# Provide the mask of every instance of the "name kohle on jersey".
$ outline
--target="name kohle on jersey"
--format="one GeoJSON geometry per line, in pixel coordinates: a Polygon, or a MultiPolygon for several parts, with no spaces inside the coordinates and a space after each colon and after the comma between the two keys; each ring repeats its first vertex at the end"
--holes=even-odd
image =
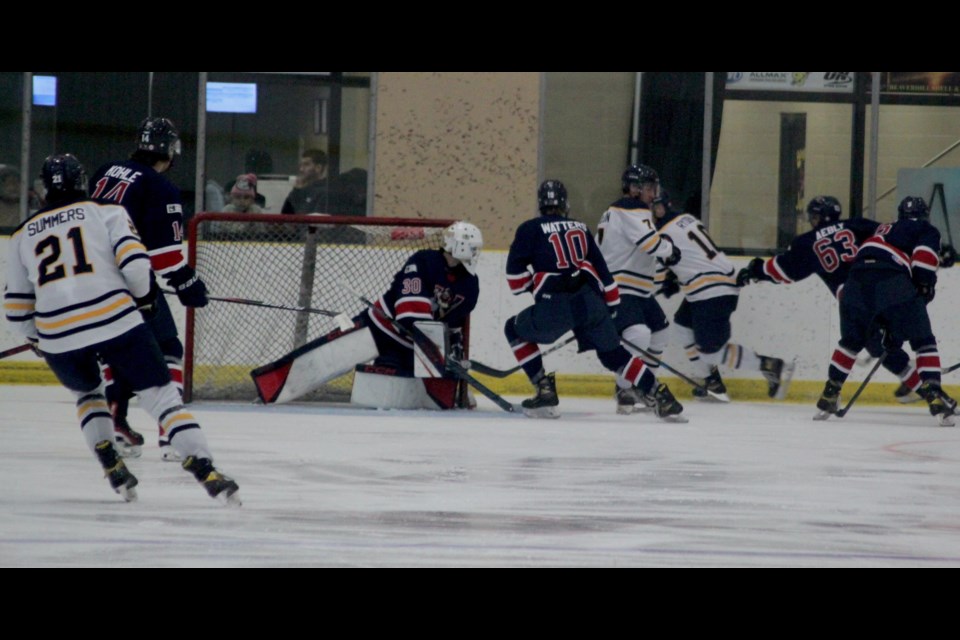
{"type": "Polygon", "coordinates": [[[694,302],[726,295],[739,295],[739,288],[736,282],[736,269],[724,252],[717,248],[701,222],[690,213],[667,215],[657,223],[661,237],[666,238],[681,250],[680,260],[669,268],[677,277],[682,292],[690,302],[694,302]]]}
{"type": "Polygon", "coordinates": [[[182,248],[183,232],[183,211],[179,189],[166,177],[151,167],[131,159],[126,161],[106,164],[98,169],[90,180],[89,191],[93,200],[109,204],[119,204],[125,207],[139,232],[150,257],[151,265],[158,274],[166,276],[187,264],[182,248]]]}
{"type": "Polygon", "coordinates": [[[826,224],[797,236],[791,243],[786,252],[764,262],[763,273],[774,283],[787,284],[799,281],[815,274],[826,284],[834,296],[838,296],[861,245],[876,232],[879,223],[865,218],[853,218],[826,224]]]}
{"type": "Polygon", "coordinates": [[[673,244],[668,240],[664,240],[657,231],[653,214],[645,203],[638,198],[624,197],[612,204],[603,214],[599,223],[597,236],[600,249],[615,280],[624,295],[632,295],[645,298],[653,296],[659,288],[665,278],[665,268],[657,258],[667,258],[673,253],[673,244]]]}
{"type": "MultiPolygon", "coordinates": [[[[415,252],[395,276],[390,288],[374,304],[375,309],[410,329],[417,320],[442,320],[449,328],[462,328],[477,303],[479,295],[479,277],[471,274],[461,265],[449,266],[442,251],[428,249],[415,252]]],[[[372,322],[386,333],[405,346],[412,348],[412,342],[397,332],[393,325],[371,309],[367,312],[372,322]]]]}
{"type": "Polygon", "coordinates": [[[608,305],[619,304],[619,291],[588,226],[583,222],[555,214],[549,214],[525,221],[518,227],[509,251],[506,266],[508,284],[514,296],[529,291],[536,297],[555,291],[563,291],[577,285],[571,281],[582,274],[588,274],[589,280],[604,297],[608,305]]]}
{"type": "Polygon", "coordinates": [[[29,338],[38,340],[41,350],[51,353],[63,353],[106,341],[130,330],[143,322],[133,297],[144,297],[150,290],[151,277],[148,256],[124,207],[112,205],[100,205],[90,201],[82,201],[41,210],[22,224],[11,237],[4,305],[6,317],[20,333],[29,338]]]}

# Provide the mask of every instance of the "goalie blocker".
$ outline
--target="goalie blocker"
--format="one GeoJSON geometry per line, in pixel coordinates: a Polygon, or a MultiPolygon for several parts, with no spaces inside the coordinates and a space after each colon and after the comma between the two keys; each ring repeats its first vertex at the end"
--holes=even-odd
{"type": "MultiPolygon", "coordinates": [[[[389,409],[458,409],[460,379],[445,376],[415,345],[413,373],[393,366],[368,362],[380,356],[369,327],[356,321],[352,328],[334,331],[304,345],[275,361],[250,371],[261,401],[266,404],[291,402],[315,390],[328,381],[355,370],[351,399],[351,403],[359,406],[389,409]]],[[[421,322],[416,325],[440,348],[443,355],[448,353],[447,327],[442,322],[421,322]]]]}

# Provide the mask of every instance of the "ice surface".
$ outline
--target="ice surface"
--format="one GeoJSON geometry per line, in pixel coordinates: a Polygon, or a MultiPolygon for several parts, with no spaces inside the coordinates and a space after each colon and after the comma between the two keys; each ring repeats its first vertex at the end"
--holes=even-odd
{"type": "Polygon", "coordinates": [[[142,457],[128,463],[140,480],[138,502],[128,504],[112,492],[79,433],[72,396],[58,387],[0,386],[0,567],[960,567],[960,429],[939,427],[923,406],[854,407],[846,418],[814,423],[811,405],[760,403],[719,405],[687,402],[688,424],[665,424],[650,415],[616,416],[612,400],[561,398],[562,419],[538,422],[502,412],[484,399],[476,412],[375,411],[345,408],[198,403],[191,407],[202,423],[220,468],[239,482],[244,503],[240,509],[219,506],[178,464],[160,461],[148,416],[134,407],[130,422],[148,438],[142,457]]]}

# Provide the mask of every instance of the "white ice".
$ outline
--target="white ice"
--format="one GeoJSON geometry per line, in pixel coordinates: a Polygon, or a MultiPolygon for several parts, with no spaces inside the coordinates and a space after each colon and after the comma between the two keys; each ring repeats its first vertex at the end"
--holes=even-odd
{"type": "Polygon", "coordinates": [[[814,423],[811,405],[763,403],[705,404],[686,402],[689,424],[666,424],[649,415],[614,416],[612,400],[561,398],[562,419],[537,421],[504,413],[483,399],[477,412],[400,412],[321,407],[196,403],[190,407],[200,419],[221,469],[241,484],[242,508],[219,506],[178,464],[160,461],[146,413],[132,408],[133,425],[149,437],[142,457],[128,463],[140,480],[138,502],[126,503],[112,492],[79,433],[72,396],[58,387],[0,386],[0,567],[960,567],[960,429],[939,427],[923,406],[854,406],[846,418],[814,423]]]}

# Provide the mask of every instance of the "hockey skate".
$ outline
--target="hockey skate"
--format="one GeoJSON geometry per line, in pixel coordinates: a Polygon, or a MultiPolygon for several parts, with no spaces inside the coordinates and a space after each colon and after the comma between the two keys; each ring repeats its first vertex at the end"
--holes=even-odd
{"type": "Polygon", "coordinates": [[[919,394],[913,391],[902,382],[899,387],[895,390],[894,395],[897,402],[905,404],[910,403],[917,402],[923,399],[919,394]]]}
{"type": "Polygon", "coordinates": [[[795,360],[788,363],[779,358],[760,356],[761,360],[761,372],[768,384],[768,396],[777,400],[782,400],[786,397],[789,386],[793,376],[796,364],[795,360]]]}
{"type": "Polygon", "coordinates": [[[529,417],[534,418],[560,418],[559,408],[558,410],[559,401],[556,390],[555,377],[554,373],[545,374],[537,381],[537,392],[534,397],[522,401],[521,406],[524,414],[529,417]]]}
{"type": "Polygon", "coordinates": [[[662,420],[669,422],[682,423],[688,422],[688,419],[680,414],[683,410],[683,406],[677,401],[665,383],[660,383],[657,387],[653,395],[656,401],[654,408],[655,415],[662,420]]]}
{"type": "Polygon", "coordinates": [[[144,439],[142,435],[130,426],[125,416],[120,415],[118,403],[114,402],[110,406],[111,413],[114,427],[116,448],[121,457],[130,458],[136,458],[141,456],[144,439]]]}
{"type": "Polygon", "coordinates": [[[700,401],[711,402],[729,403],[730,399],[717,367],[713,365],[710,370],[710,374],[704,379],[703,387],[694,387],[692,391],[693,396],[700,401]]]}
{"type": "Polygon", "coordinates": [[[655,398],[651,395],[647,395],[635,387],[625,389],[617,388],[615,394],[617,405],[617,414],[622,415],[628,415],[634,413],[651,411],[656,404],[655,398]]]}
{"type": "Polygon", "coordinates": [[[239,487],[235,481],[217,470],[213,465],[211,460],[207,458],[197,458],[189,455],[182,464],[183,468],[191,473],[204,487],[210,497],[231,506],[241,506],[242,502],[238,493],[239,487]]]}
{"type": "Polygon", "coordinates": [[[137,479],[129,470],[118,454],[112,442],[108,440],[102,440],[95,445],[96,454],[103,468],[111,486],[127,503],[137,500],[137,493],[135,489],[138,483],[137,479]]]}
{"type": "Polygon", "coordinates": [[[820,421],[825,420],[831,415],[835,415],[839,411],[840,399],[840,391],[842,387],[833,381],[827,381],[821,396],[817,403],[818,413],[814,415],[813,419],[820,421]]]}
{"type": "Polygon", "coordinates": [[[957,402],[948,396],[936,382],[923,382],[917,393],[928,403],[931,415],[937,417],[939,426],[955,426],[954,416],[956,413],[957,402]]]}

